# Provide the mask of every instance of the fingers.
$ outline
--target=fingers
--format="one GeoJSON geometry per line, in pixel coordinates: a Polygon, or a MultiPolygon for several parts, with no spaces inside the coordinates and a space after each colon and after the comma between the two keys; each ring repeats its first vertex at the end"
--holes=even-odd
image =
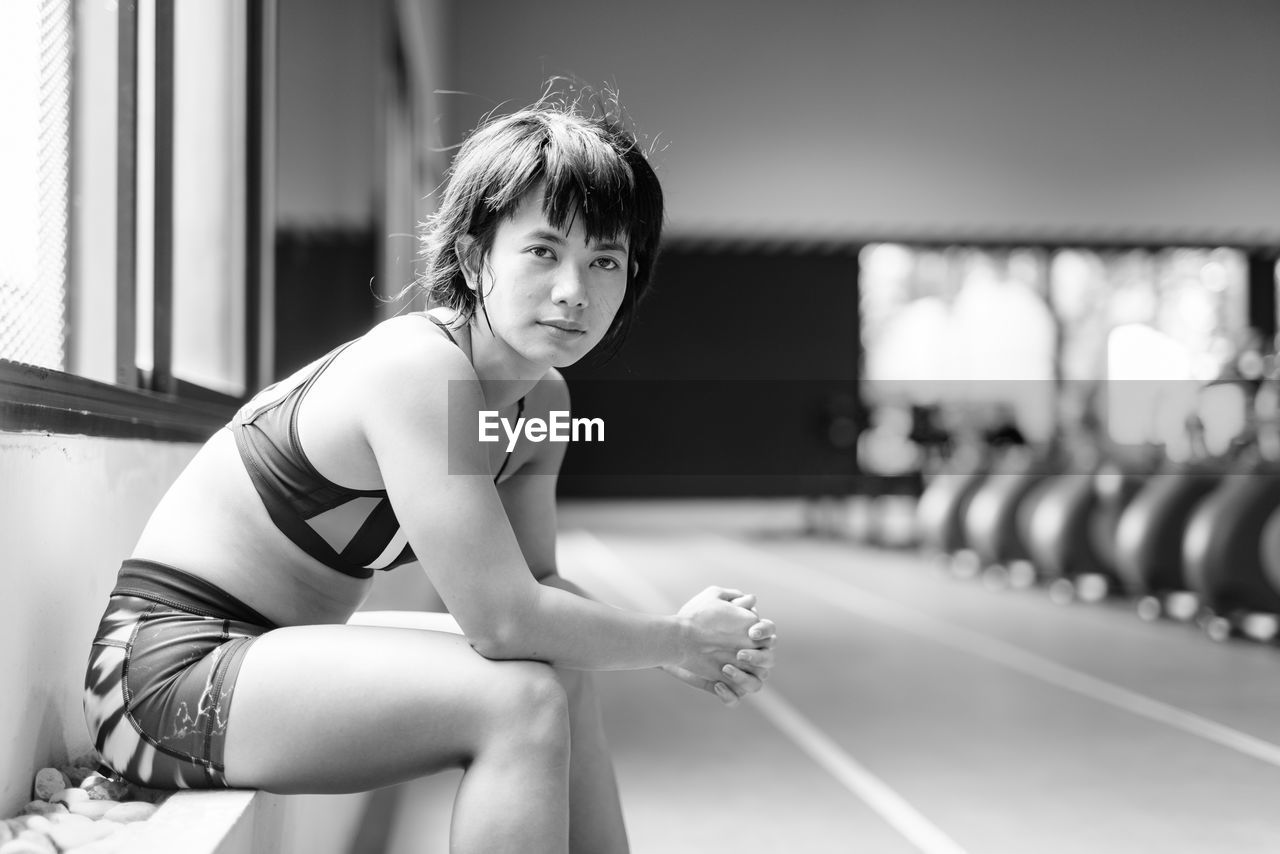
{"type": "Polygon", "coordinates": [[[714,682],[713,693],[727,706],[732,707],[737,705],[739,701],[739,696],[724,683],[720,682],[714,682]]]}
{"type": "Polygon", "coordinates": [[[735,665],[739,668],[755,675],[761,679],[767,679],[770,671],[774,665],[774,652],[772,648],[762,648],[760,649],[747,649],[741,650],[737,653],[735,665]]]}
{"type": "Polygon", "coordinates": [[[725,664],[722,669],[722,673],[728,687],[732,689],[735,694],[740,697],[750,693],[758,692],[763,686],[763,679],[758,675],[731,664],[725,664]]]}
{"type": "Polygon", "coordinates": [[[674,667],[665,667],[664,670],[689,686],[703,690],[716,696],[727,706],[736,706],[740,695],[723,682],[704,678],[684,668],[674,667]]]}
{"type": "MultiPolygon", "coordinates": [[[[776,642],[776,626],[772,620],[758,618],[757,596],[733,589],[714,586],[708,588],[691,602],[687,610],[694,615],[701,614],[694,600],[711,598],[723,601],[741,610],[736,618],[723,613],[720,618],[737,624],[739,633],[746,622],[747,638],[752,647],[723,650],[734,656],[732,660],[719,659],[719,671],[707,670],[704,663],[689,664],[694,669],[675,674],[689,685],[703,688],[716,696],[727,706],[736,706],[743,697],[761,690],[774,664],[774,654],[772,648],[776,642]],[[748,611],[756,617],[754,622],[744,618],[742,611],[748,611]]],[[[742,636],[737,634],[738,643],[742,643],[742,636]]]]}
{"type": "Polygon", "coordinates": [[[751,640],[759,642],[772,641],[776,638],[776,626],[772,620],[762,619],[749,628],[748,632],[748,636],[751,640]]]}

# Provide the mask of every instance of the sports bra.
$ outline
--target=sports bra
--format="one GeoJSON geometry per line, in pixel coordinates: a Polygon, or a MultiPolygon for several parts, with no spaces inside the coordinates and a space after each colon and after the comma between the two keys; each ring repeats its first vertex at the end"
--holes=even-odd
{"type": "MultiPolygon", "coordinates": [[[[302,400],[320,376],[352,342],[347,342],[283,380],[264,388],[238,411],[229,424],[241,459],[273,523],[293,543],[326,566],[353,577],[367,579],[377,570],[389,570],[416,559],[385,490],[359,490],[336,484],[320,474],[304,453],[298,438],[297,417],[302,400]]],[[[426,313],[418,315],[433,321],[455,345],[459,344],[444,323],[426,313]]],[[[498,481],[510,460],[509,450],[494,480],[498,481]]],[[[524,397],[518,401],[518,414],[523,414],[524,397]]]]}

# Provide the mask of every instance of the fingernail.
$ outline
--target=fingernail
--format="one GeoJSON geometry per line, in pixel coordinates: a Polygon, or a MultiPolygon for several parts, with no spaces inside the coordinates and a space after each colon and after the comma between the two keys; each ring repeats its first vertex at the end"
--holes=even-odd
{"type": "Polygon", "coordinates": [[[732,677],[737,675],[739,671],[731,664],[727,664],[723,666],[722,671],[725,675],[732,677]]]}
{"type": "Polygon", "coordinates": [[[738,661],[745,662],[750,662],[750,656],[747,651],[739,651],[736,657],[738,661]]]}

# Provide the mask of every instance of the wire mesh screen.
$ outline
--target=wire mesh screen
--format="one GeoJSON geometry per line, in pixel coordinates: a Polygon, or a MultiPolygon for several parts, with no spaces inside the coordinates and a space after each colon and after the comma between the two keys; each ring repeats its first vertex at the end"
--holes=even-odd
{"type": "Polygon", "coordinates": [[[65,369],[66,311],[72,52],[72,17],[70,0],[8,3],[0,16],[0,42],[4,49],[0,61],[6,94],[0,96],[0,107],[6,127],[0,137],[0,225],[0,358],[58,369],[65,369]]]}

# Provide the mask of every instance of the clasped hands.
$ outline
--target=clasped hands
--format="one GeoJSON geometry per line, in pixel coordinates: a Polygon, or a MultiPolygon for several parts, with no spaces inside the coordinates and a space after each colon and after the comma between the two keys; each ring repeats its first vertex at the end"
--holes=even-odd
{"type": "Polygon", "coordinates": [[[756,596],[732,589],[710,587],[698,594],[682,607],[677,615],[689,627],[697,646],[696,651],[679,664],[663,666],[664,670],[686,684],[713,693],[726,705],[734,707],[744,695],[760,691],[774,664],[775,625],[772,620],[760,618],[756,608],[756,596]]]}

